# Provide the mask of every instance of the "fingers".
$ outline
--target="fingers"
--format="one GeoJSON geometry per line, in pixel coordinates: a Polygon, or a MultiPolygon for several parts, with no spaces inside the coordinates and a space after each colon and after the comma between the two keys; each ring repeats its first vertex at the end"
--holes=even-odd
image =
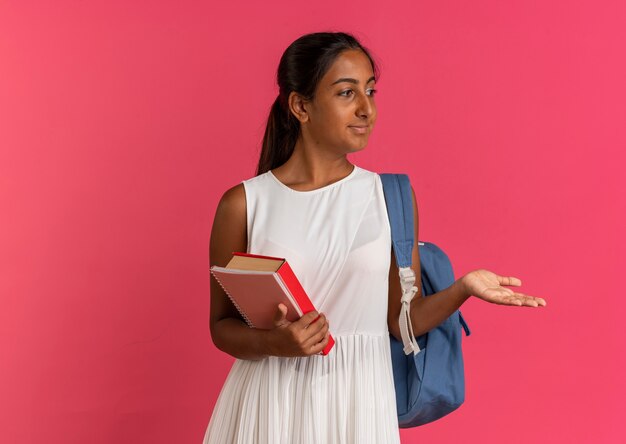
{"type": "Polygon", "coordinates": [[[497,275],[498,279],[500,285],[513,286],[521,286],[522,284],[521,280],[515,277],[509,276],[501,276],[497,275]]]}
{"type": "Polygon", "coordinates": [[[319,328],[316,332],[312,333],[310,337],[304,343],[305,347],[312,347],[324,340],[324,339],[328,333],[329,329],[329,324],[324,316],[325,315],[321,315],[319,320],[315,324],[320,324],[321,328],[319,328]]]}
{"type": "Polygon", "coordinates": [[[515,293],[515,297],[516,295],[524,306],[530,306],[535,307],[542,306],[546,306],[546,302],[543,298],[531,296],[519,293],[515,293]]]}
{"type": "Polygon", "coordinates": [[[273,321],[275,326],[278,327],[282,326],[289,323],[286,319],[287,309],[287,308],[284,304],[280,303],[279,305],[278,303],[277,309],[275,313],[273,321]]]}
{"type": "Polygon", "coordinates": [[[312,311],[305,314],[297,321],[294,323],[300,328],[306,329],[312,326],[316,326],[318,319],[323,315],[316,311],[312,311]]]}
{"type": "MultiPolygon", "coordinates": [[[[508,305],[538,307],[547,305],[545,299],[528,295],[521,293],[515,292],[507,288],[501,287],[499,290],[503,291],[507,294],[501,298],[502,304],[508,305]]],[[[522,284],[521,279],[511,276],[501,276],[497,275],[498,280],[500,285],[511,286],[521,286],[522,284]]]]}
{"type": "Polygon", "coordinates": [[[546,301],[542,298],[531,296],[525,294],[519,293],[514,293],[511,295],[502,296],[499,302],[496,302],[503,305],[526,306],[532,307],[547,306],[546,301]]]}
{"type": "MultiPolygon", "coordinates": [[[[507,295],[502,297],[502,304],[508,305],[538,307],[540,306],[545,307],[547,304],[545,299],[528,295],[521,293],[515,292],[507,288],[502,287],[498,290],[504,291],[507,295]]],[[[513,286],[521,286],[522,284],[521,280],[512,276],[501,276],[497,275],[498,280],[500,285],[513,286]]]]}
{"type": "Polygon", "coordinates": [[[280,303],[277,307],[274,318],[275,331],[282,348],[276,354],[276,356],[308,356],[320,353],[328,343],[329,339],[329,324],[325,315],[321,314],[316,311],[308,312],[295,322],[291,322],[286,319],[287,309],[286,305],[280,303]]]}
{"type": "MultiPolygon", "coordinates": [[[[324,329],[324,328],[328,329],[328,323],[327,319],[324,314],[320,314],[318,318],[315,319],[312,323],[305,327],[304,333],[306,338],[307,343],[312,338],[319,336],[324,329]]],[[[321,336],[320,338],[315,342],[319,342],[321,340],[321,336]]]]}
{"type": "Polygon", "coordinates": [[[533,307],[546,306],[546,301],[542,298],[532,296],[521,293],[515,293],[509,297],[512,302],[511,306],[512,305],[533,307]]]}
{"type": "Polygon", "coordinates": [[[304,335],[302,341],[302,347],[304,352],[311,355],[320,353],[327,344],[328,343],[329,329],[329,324],[326,316],[315,311],[306,314],[297,321],[300,325],[298,327],[304,329],[300,332],[304,335]]]}
{"type": "Polygon", "coordinates": [[[318,312],[314,310],[307,313],[302,316],[297,322],[297,323],[302,324],[304,328],[305,327],[310,324],[319,316],[318,312]]]}
{"type": "Polygon", "coordinates": [[[328,344],[330,336],[328,330],[323,338],[319,343],[315,344],[310,348],[311,354],[320,354],[326,346],[328,344]]]}

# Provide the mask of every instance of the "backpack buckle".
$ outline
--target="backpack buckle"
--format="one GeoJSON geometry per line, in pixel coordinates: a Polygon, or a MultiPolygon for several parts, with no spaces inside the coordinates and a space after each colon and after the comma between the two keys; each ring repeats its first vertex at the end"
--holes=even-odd
{"type": "Polygon", "coordinates": [[[410,303],[419,289],[415,286],[413,286],[407,291],[403,291],[403,293],[401,299],[401,303],[405,303],[410,304],[410,303]]]}
{"type": "Polygon", "coordinates": [[[411,267],[404,267],[399,269],[399,273],[401,286],[403,294],[404,294],[410,291],[414,288],[416,289],[415,292],[419,290],[414,286],[416,279],[415,273],[411,267]]]}

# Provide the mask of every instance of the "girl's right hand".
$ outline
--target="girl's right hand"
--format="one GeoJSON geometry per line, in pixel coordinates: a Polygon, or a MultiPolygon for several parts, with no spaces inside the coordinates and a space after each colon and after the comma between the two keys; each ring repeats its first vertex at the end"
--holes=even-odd
{"type": "Polygon", "coordinates": [[[329,328],[328,321],[324,314],[320,314],[316,311],[309,312],[304,315],[297,321],[291,322],[286,319],[287,307],[282,303],[278,305],[274,320],[274,328],[269,331],[271,355],[276,356],[287,357],[308,356],[318,354],[322,351],[327,344],[329,339],[329,328]]]}

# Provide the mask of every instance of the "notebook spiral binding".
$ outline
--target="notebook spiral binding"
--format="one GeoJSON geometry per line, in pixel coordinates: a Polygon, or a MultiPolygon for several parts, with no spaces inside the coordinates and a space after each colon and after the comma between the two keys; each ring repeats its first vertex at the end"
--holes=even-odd
{"type": "Polygon", "coordinates": [[[243,318],[244,320],[250,328],[255,328],[253,324],[240,307],[234,299],[229,293],[223,285],[215,273],[213,273],[213,270],[210,270],[213,276],[236,308],[243,318]]]}

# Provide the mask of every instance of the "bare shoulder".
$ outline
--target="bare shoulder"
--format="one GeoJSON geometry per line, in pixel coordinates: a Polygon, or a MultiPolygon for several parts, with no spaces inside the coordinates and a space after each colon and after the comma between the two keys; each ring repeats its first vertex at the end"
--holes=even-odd
{"type": "Polygon", "coordinates": [[[239,183],[225,191],[218,204],[213,222],[210,244],[210,255],[212,263],[220,265],[227,262],[230,258],[233,251],[246,251],[247,247],[247,232],[246,199],[245,191],[243,183],[239,183]]]}
{"type": "Polygon", "coordinates": [[[239,183],[225,191],[220,200],[218,207],[218,211],[221,210],[226,213],[230,214],[245,213],[246,209],[246,200],[245,189],[243,183],[239,183]]]}

